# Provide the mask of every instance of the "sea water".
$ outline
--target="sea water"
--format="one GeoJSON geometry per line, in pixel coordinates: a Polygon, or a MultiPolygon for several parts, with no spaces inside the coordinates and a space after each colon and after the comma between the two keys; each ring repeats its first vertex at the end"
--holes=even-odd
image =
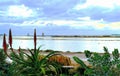
{"type": "MultiPolygon", "coordinates": [[[[103,49],[104,46],[108,48],[109,52],[112,52],[116,47],[119,51],[120,49],[120,38],[110,38],[112,37],[108,38],[110,37],[99,38],[99,37],[96,38],[92,37],[94,38],[90,37],[91,38],[87,37],[86,38],[80,37],[49,37],[51,36],[43,37],[39,37],[41,36],[37,37],[37,47],[40,47],[41,45],[41,50],[53,50],[67,52],[65,51],[78,52],[84,52],[85,50],[89,50],[93,52],[97,52],[101,53],[104,52],[103,49]]],[[[23,49],[29,49],[27,48],[31,49],[35,47],[34,46],[33,36],[13,36],[13,47],[14,49],[18,49],[20,47],[23,49]]],[[[3,38],[4,37],[0,36],[0,48],[2,48],[3,38]]],[[[8,38],[7,39],[8,41],[8,38]]]]}

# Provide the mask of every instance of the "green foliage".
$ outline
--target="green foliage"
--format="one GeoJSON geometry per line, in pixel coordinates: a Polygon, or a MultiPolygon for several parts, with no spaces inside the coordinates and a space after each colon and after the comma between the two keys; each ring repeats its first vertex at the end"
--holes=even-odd
{"type": "Polygon", "coordinates": [[[4,64],[5,63],[6,55],[4,53],[3,49],[0,49],[0,65],[4,64]]]}
{"type": "Polygon", "coordinates": [[[78,63],[83,67],[85,68],[84,75],[93,76],[114,76],[112,75],[116,76],[120,75],[120,60],[119,53],[118,49],[114,49],[114,50],[111,55],[106,47],[104,47],[104,53],[103,54],[97,53],[93,53],[87,50],[84,52],[86,57],[88,58],[88,60],[89,64],[93,67],[87,68],[86,69],[86,65],[83,63],[84,62],[76,57],[74,57],[74,60],[78,63]]]}
{"type": "Polygon", "coordinates": [[[0,49],[0,76],[5,75],[5,73],[7,70],[7,63],[5,62],[6,56],[4,53],[3,49],[0,49]]]}
{"type": "Polygon", "coordinates": [[[39,59],[39,54],[40,54],[39,52],[40,48],[37,49],[33,51],[31,50],[29,50],[29,53],[26,53],[21,51],[21,52],[17,54],[13,52],[12,56],[11,54],[11,58],[14,62],[14,65],[16,65],[16,68],[15,69],[17,73],[16,75],[20,75],[21,74],[25,76],[40,76],[49,75],[47,74],[52,75],[58,75],[60,72],[61,66],[58,64],[54,62],[51,62],[47,59],[50,59],[48,58],[54,55],[56,55],[56,54],[55,52],[51,52],[43,58],[40,60],[39,59]]]}
{"type": "Polygon", "coordinates": [[[91,55],[92,53],[90,51],[86,50],[84,52],[86,57],[88,58],[92,56],[91,55]]]}
{"type": "Polygon", "coordinates": [[[13,70],[15,66],[13,68],[13,65],[6,62],[6,60],[7,56],[5,54],[3,49],[0,49],[0,76],[15,76],[13,70]]]}
{"type": "Polygon", "coordinates": [[[84,62],[77,57],[75,56],[72,58],[78,63],[82,66],[80,67],[87,69],[88,68],[84,62]]]}
{"type": "MultiPolygon", "coordinates": [[[[15,52],[12,47],[12,32],[10,28],[9,33],[9,39],[8,37],[9,41],[8,39],[9,42],[8,42],[10,46],[10,50],[8,51],[11,51],[11,54],[8,54],[6,36],[4,33],[3,42],[3,46],[4,52],[6,55],[7,56],[13,61],[10,65],[7,71],[7,74],[9,74],[9,76],[47,76],[45,75],[49,76],[47,75],[51,76],[56,75],[56,76],[61,73],[61,70],[62,66],[57,63],[53,61],[52,62],[50,61],[49,60],[50,57],[56,55],[56,54],[59,55],[53,51],[51,52],[43,58],[39,60],[40,48],[40,46],[38,49],[36,48],[37,44],[37,40],[36,29],[34,29],[34,49],[30,50],[28,49],[26,52],[21,50],[19,46],[19,48],[18,51],[15,52]]],[[[4,60],[4,57],[2,57],[1,60],[4,60]]],[[[1,75],[3,75],[3,72],[0,72],[1,75]]]]}
{"type": "Polygon", "coordinates": [[[112,51],[113,58],[114,60],[118,60],[119,58],[119,53],[118,49],[114,49],[113,53],[112,51]]]}

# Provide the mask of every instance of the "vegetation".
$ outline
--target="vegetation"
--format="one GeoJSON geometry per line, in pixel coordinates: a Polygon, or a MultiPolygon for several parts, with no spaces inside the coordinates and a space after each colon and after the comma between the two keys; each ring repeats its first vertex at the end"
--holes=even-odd
{"type": "Polygon", "coordinates": [[[82,60],[75,56],[73,58],[76,62],[77,63],[81,65],[73,72],[69,72],[71,71],[67,68],[63,68],[63,66],[69,66],[71,65],[71,61],[69,57],[64,56],[60,54],[58,53],[60,52],[50,51],[50,53],[46,55],[41,54],[40,51],[40,47],[38,48],[36,48],[37,43],[35,42],[37,41],[36,34],[36,30],[34,30],[34,49],[29,49],[26,51],[21,51],[24,50],[20,48],[16,51],[13,50],[12,43],[12,33],[10,28],[9,33],[9,41],[7,45],[7,43],[5,34],[4,33],[3,40],[3,49],[0,49],[0,76],[119,76],[120,74],[120,58],[118,49],[114,49],[114,50],[111,55],[106,47],[104,47],[104,53],[102,54],[94,52],[91,52],[87,50],[84,51],[85,55],[88,60],[87,61],[89,62],[90,66],[86,65],[82,60]],[[7,64],[6,59],[8,56],[12,61],[12,63],[8,63],[7,64]],[[10,53],[9,55],[8,50],[8,44],[9,44],[11,52],[10,53]]]}
{"type": "Polygon", "coordinates": [[[14,71],[14,75],[21,76],[21,75],[24,76],[43,76],[48,74],[49,72],[49,75],[53,75],[51,74],[57,75],[59,72],[58,68],[59,70],[61,66],[60,66],[57,64],[53,62],[49,62],[48,59],[50,57],[56,54],[53,52],[52,52],[43,58],[44,59],[39,60],[39,58],[38,58],[40,53],[39,52],[40,48],[36,49],[36,29],[34,32],[34,49],[33,51],[28,49],[29,53],[24,53],[26,52],[21,51],[21,49],[18,50],[19,53],[15,53],[13,50],[12,45],[12,36],[11,36],[12,34],[10,29],[9,36],[9,43],[12,54],[11,52],[11,56],[10,57],[7,53],[6,43],[7,45],[5,35],[4,36],[3,44],[4,48],[4,51],[7,56],[12,60],[13,60],[13,61],[12,65],[13,63],[15,67],[16,66],[13,71],[14,71]]]}
{"type": "Polygon", "coordinates": [[[6,57],[2,49],[0,49],[0,70],[1,68],[0,72],[0,76],[4,74],[7,69],[5,68],[7,68],[6,65],[5,61],[6,57]]]}
{"type": "Polygon", "coordinates": [[[104,53],[102,54],[97,53],[93,53],[87,50],[84,52],[86,56],[88,59],[88,61],[91,66],[91,67],[86,66],[82,60],[81,60],[77,57],[73,57],[75,61],[81,65],[85,70],[83,75],[92,76],[116,76],[120,75],[120,59],[118,49],[114,49],[114,50],[111,55],[110,53],[109,53],[107,48],[105,46],[104,49],[104,53]]]}
{"type": "Polygon", "coordinates": [[[15,76],[13,74],[13,70],[15,66],[14,65],[9,63],[6,59],[7,59],[7,57],[4,52],[3,49],[0,49],[0,76],[15,76]]]}

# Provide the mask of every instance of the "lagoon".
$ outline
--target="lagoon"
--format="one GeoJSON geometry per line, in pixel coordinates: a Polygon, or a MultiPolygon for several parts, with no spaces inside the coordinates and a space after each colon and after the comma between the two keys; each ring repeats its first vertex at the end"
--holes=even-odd
{"type": "MultiPolygon", "coordinates": [[[[67,52],[65,51],[76,52],[84,52],[84,50],[89,50],[93,52],[97,52],[101,53],[105,52],[103,50],[104,45],[105,46],[109,49],[109,52],[111,52],[116,48],[120,49],[120,38],[116,37],[118,38],[112,37],[106,37],[100,38],[102,37],[95,37],[97,38],[93,37],[55,37],[47,36],[43,37],[39,36],[37,38],[37,47],[42,46],[41,49],[44,50],[50,49],[53,50],[67,52]]],[[[31,36],[13,36],[13,47],[14,49],[18,49],[19,47],[19,45],[22,49],[26,49],[30,48],[30,49],[34,48],[33,37],[31,36]]],[[[4,37],[0,36],[0,48],[2,48],[2,42],[3,38],[4,37]]]]}

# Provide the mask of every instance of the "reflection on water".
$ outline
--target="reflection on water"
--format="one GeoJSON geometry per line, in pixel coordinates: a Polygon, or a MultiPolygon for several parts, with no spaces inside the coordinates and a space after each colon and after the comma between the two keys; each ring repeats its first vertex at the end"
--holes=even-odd
{"type": "MultiPolygon", "coordinates": [[[[47,50],[45,49],[51,49],[61,51],[66,51],[79,52],[83,52],[85,50],[89,50],[95,52],[104,52],[103,50],[103,46],[109,47],[108,48],[110,52],[114,50],[114,48],[116,48],[120,49],[120,38],[82,38],[76,37],[78,38],[72,37],[73,38],[68,37],[70,38],[66,37],[68,38],[62,37],[37,37],[38,41],[37,39],[37,47],[41,46],[42,45],[43,45],[41,49],[47,50]]],[[[30,48],[34,48],[33,43],[33,37],[31,36],[14,36],[13,39],[13,48],[18,49],[19,47],[20,45],[20,47],[25,49],[30,48]]],[[[2,37],[0,37],[0,48],[2,48],[2,37]]]]}

